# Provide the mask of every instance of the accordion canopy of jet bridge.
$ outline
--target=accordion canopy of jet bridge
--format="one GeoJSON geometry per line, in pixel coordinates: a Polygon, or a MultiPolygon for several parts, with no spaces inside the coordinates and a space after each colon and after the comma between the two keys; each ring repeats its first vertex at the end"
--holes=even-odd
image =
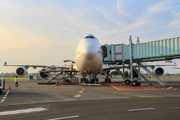
{"type": "Polygon", "coordinates": [[[143,62],[157,61],[161,61],[175,59],[179,59],[180,57],[180,37],[165,39],[154,41],[147,42],[143,43],[139,43],[139,38],[137,38],[137,40],[136,44],[133,44],[132,42],[131,35],[129,38],[129,44],[112,44],[110,45],[106,44],[102,46],[104,58],[104,63],[107,64],[116,64],[129,63],[131,58],[131,56],[133,60],[137,60],[143,62]]]}

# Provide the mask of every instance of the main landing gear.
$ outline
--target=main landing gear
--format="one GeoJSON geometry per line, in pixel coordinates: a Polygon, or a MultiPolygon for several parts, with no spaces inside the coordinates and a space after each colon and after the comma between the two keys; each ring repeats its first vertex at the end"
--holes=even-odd
{"type": "Polygon", "coordinates": [[[105,82],[111,82],[111,78],[105,78],[105,82]]]}
{"type": "Polygon", "coordinates": [[[110,74],[110,71],[106,71],[105,73],[104,71],[105,77],[106,75],[105,82],[111,82],[111,78],[109,78],[109,76],[112,77],[110,74]]]}
{"type": "Polygon", "coordinates": [[[132,83],[130,80],[126,80],[124,81],[126,85],[130,84],[130,82],[132,86],[140,86],[141,82],[136,81],[132,81],[132,83]]]}

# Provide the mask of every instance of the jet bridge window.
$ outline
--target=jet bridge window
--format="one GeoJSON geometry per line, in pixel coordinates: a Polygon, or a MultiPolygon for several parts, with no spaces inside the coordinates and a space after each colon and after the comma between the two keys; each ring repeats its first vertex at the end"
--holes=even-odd
{"type": "Polygon", "coordinates": [[[107,56],[107,47],[104,45],[100,46],[102,47],[103,53],[103,58],[106,58],[107,56]]]}

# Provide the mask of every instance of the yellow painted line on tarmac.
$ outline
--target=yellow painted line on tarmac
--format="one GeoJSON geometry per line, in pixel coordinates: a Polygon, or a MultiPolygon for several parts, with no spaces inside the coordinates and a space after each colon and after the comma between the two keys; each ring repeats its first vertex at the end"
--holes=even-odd
{"type": "Polygon", "coordinates": [[[85,88],[81,89],[84,90],[85,90],[85,88]]]}
{"type": "Polygon", "coordinates": [[[82,95],[78,94],[75,96],[77,98],[81,96],[82,95]]]}
{"type": "Polygon", "coordinates": [[[79,91],[79,93],[83,93],[83,91],[79,91]]]}

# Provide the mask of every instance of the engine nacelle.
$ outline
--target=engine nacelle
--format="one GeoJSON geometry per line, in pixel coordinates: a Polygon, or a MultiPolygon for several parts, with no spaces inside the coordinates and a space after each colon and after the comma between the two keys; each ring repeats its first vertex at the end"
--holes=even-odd
{"type": "MultiPolygon", "coordinates": [[[[40,72],[40,76],[43,78],[48,78],[48,74],[47,76],[46,72],[40,72]]],[[[46,69],[45,68],[40,71],[45,71],[46,69]]]]}
{"type": "Polygon", "coordinates": [[[164,73],[164,69],[160,67],[157,67],[153,69],[153,72],[158,76],[162,76],[164,73]]]}
{"type": "Polygon", "coordinates": [[[28,72],[26,68],[24,67],[19,67],[19,69],[18,67],[16,71],[17,75],[22,76],[24,76],[28,74],[28,72]]]}

